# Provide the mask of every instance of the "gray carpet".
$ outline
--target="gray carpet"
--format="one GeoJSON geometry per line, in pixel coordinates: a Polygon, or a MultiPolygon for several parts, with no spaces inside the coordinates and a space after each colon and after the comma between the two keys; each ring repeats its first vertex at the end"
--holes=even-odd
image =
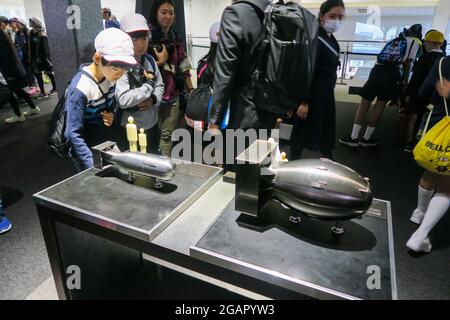
{"type": "MultiPolygon", "coordinates": [[[[42,113],[27,119],[25,122],[12,125],[5,125],[2,120],[12,113],[7,107],[0,109],[0,183],[6,190],[7,213],[13,224],[13,229],[7,234],[0,236],[0,299],[24,299],[51,275],[50,268],[36,211],[31,199],[33,194],[70,176],[74,173],[70,160],[52,156],[45,145],[50,114],[56,104],[56,97],[38,101],[42,113]]],[[[398,289],[400,299],[450,299],[450,238],[448,231],[450,224],[450,217],[448,214],[433,232],[432,239],[434,249],[431,254],[417,257],[408,254],[404,245],[417,226],[409,222],[409,217],[416,204],[417,194],[417,185],[422,171],[414,162],[411,156],[402,151],[402,146],[395,138],[397,130],[396,108],[389,108],[385,114],[379,130],[376,134],[384,144],[381,148],[372,150],[351,149],[338,145],[335,156],[336,160],[353,168],[371,179],[375,196],[392,202],[398,289]]],[[[338,136],[347,134],[351,127],[356,106],[351,104],[338,104],[338,136]]]]}

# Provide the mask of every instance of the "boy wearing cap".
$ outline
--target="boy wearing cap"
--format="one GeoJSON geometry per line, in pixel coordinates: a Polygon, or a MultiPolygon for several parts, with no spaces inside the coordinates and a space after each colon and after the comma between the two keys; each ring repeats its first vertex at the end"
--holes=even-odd
{"type": "Polygon", "coordinates": [[[65,136],[71,145],[69,153],[77,170],[82,171],[93,167],[93,157],[90,148],[108,140],[117,141],[117,129],[112,126],[114,121],[116,108],[114,95],[115,89],[115,82],[120,79],[129,67],[136,64],[132,40],[127,34],[117,28],[110,28],[100,32],[95,39],[95,47],[96,51],[93,57],[93,63],[81,65],[79,70],[72,80],[67,90],[65,107],[67,114],[65,136]]]}
{"type": "Polygon", "coordinates": [[[414,148],[413,136],[417,126],[417,119],[421,119],[426,110],[427,102],[419,96],[419,90],[436,62],[441,58],[445,56],[441,48],[444,41],[444,36],[440,31],[432,30],[426,34],[424,41],[424,46],[425,52],[414,65],[412,76],[407,89],[406,107],[404,111],[408,118],[407,139],[404,149],[405,152],[412,152],[414,148]]]}
{"type": "MultiPolygon", "coordinates": [[[[126,126],[128,117],[132,116],[138,129],[144,129],[148,139],[149,149],[150,153],[158,153],[159,138],[158,119],[158,108],[161,102],[164,91],[164,83],[157,63],[151,55],[147,54],[149,43],[149,28],[146,19],[141,14],[130,14],[123,17],[121,21],[121,29],[131,36],[134,46],[134,56],[139,64],[129,69],[125,75],[117,82],[116,89],[116,98],[122,114],[120,121],[122,127],[126,126]]],[[[126,132],[125,129],[122,130],[121,149],[127,148],[126,132]]]]}

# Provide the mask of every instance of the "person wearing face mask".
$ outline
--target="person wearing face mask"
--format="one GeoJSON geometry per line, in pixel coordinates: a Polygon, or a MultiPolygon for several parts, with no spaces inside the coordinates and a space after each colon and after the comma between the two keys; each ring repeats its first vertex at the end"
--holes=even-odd
{"type": "Polygon", "coordinates": [[[419,90],[436,61],[445,56],[441,48],[445,40],[444,36],[440,31],[432,30],[426,34],[424,41],[424,46],[425,52],[414,65],[412,76],[407,89],[406,107],[404,111],[407,117],[408,124],[407,139],[404,149],[405,152],[412,152],[415,145],[413,141],[415,132],[417,127],[417,119],[421,119],[426,110],[427,102],[422,99],[419,95],[419,90]]]}
{"type": "Polygon", "coordinates": [[[340,56],[340,48],[336,39],[333,34],[339,29],[345,16],[345,6],[343,0],[328,0],[321,5],[319,16],[320,26],[316,65],[310,92],[309,98],[298,107],[296,114],[292,115],[294,124],[292,152],[291,159],[299,159],[304,148],[321,153],[322,157],[331,158],[335,146],[336,136],[336,113],[334,89],[337,81],[337,69],[340,64],[339,60],[340,56]]]}

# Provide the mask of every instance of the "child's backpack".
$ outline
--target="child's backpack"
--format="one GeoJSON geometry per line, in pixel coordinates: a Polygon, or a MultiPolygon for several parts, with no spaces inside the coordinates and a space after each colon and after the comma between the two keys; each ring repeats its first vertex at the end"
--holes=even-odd
{"type": "Polygon", "coordinates": [[[66,89],[65,93],[59,100],[52,114],[50,127],[50,131],[48,144],[53,155],[57,155],[62,157],[68,154],[70,144],[67,140],[64,134],[66,129],[66,118],[67,114],[65,108],[65,103],[68,89],[66,89]]]}
{"type": "Polygon", "coordinates": [[[378,63],[387,64],[396,64],[400,65],[403,61],[406,54],[407,47],[408,43],[407,44],[407,39],[402,33],[400,36],[388,42],[385,46],[380,53],[377,58],[378,63]]]}

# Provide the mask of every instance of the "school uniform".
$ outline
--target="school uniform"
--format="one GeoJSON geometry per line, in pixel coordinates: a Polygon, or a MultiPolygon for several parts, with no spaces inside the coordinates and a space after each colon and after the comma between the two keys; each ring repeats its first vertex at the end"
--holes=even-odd
{"type": "Polygon", "coordinates": [[[370,101],[374,101],[376,97],[379,101],[393,101],[398,99],[400,95],[401,65],[409,60],[415,61],[419,52],[421,45],[417,39],[410,37],[406,37],[407,45],[404,57],[399,64],[394,64],[377,62],[371,71],[369,77],[360,92],[360,96],[364,99],[370,101]]]}
{"type": "Polygon", "coordinates": [[[320,26],[316,65],[310,92],[309,99],[304,102],[309,102],[309,112],[306,120],[302,120],[296,115],[294,115],[294,135],[292,139],[292,158],[296,159],[300,158],[302,149],[305,148],[315,152],[320,152],[324,155],[331,157],[332,150],[335,148],[336,134],[336,113],[335,96],[334,91],[337,79],[337,69],[340,64],[339,60],[340,56],[340,47],[336,39],[332,34],[330,37],[324,29],[320,26]]]}

